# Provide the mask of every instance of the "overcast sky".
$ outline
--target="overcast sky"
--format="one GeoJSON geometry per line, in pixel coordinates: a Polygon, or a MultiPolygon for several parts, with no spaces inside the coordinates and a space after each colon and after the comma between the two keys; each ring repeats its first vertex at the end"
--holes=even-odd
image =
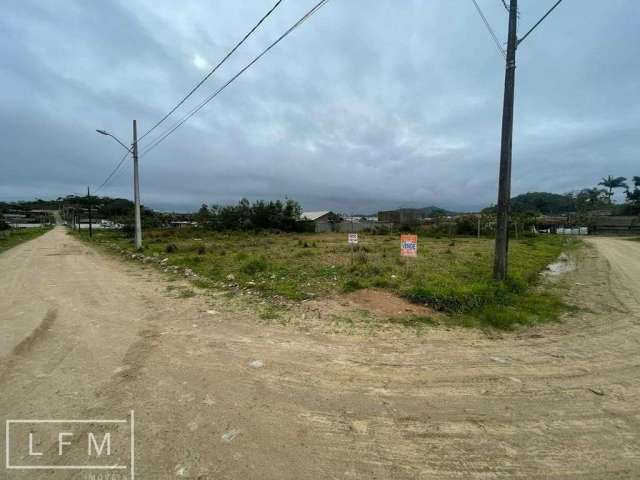
{"type": "MultiPolygon", "coordinates": [[[[343,212],[373,212],[379,209],[436,204],[453,210],[470,210],[496,202],[504,63],[470,0],[332,0],[168,139],[140,160],[142,201],[152,208],[189,210],[203,203],[229,203],[244,198],[295,198],[308,210],[332,209],[343,212]]],[[[56,197],[100,186],[125,151],[111,139],[94,133],[96,128],[105,128],[129,144],[132,119],[137,118],[141,134],[163,115],[257,22],[276,0],[217,1],[205,0],[50,1],[2,0],[0,7],[0,200],[56,197]]],[[[518,50],[512,193],[539,191],[565,192],[594,185],[602,175],[640,176],[640,0],[565,0],[518,50]]],[[[195,95],[179,113],[186,112],[227,80],[300,17],[317,0],[285,0],[251,38],[195,95]]],[[[500,0],[477,0],[501,40],[506,41],[507,15],[500,0]]],[[[520,0],[520,32],[521,36],[554,2],[550,0],[520,0]]],[[[131,164],[129,160],[100,194],[131,198],[131,164]]],[[[141,142],[141,150],[154,138],[155,132],[141,142]]]]}

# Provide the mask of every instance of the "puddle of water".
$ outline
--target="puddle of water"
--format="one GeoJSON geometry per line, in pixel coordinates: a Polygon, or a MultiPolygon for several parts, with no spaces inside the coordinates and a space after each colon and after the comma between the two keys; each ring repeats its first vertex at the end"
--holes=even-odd
{"type": "Polygon", "coordinates": [[[574,270],[576,266],[574,261],[570,257],[564,253],[562,253],[554,263],[549,264],[546,268],[541,274],[545,276],[557,276],[574,270]]]}

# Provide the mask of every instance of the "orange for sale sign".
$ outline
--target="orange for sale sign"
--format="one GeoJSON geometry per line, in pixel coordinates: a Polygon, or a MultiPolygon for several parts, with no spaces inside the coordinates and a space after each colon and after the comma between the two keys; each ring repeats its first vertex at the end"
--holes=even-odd
{"type": "Polygon", "coordinates": [[[401,240],[401,256],[406,256],[417,257],[417,235],[401,235],[400,242],[401,240]]]}

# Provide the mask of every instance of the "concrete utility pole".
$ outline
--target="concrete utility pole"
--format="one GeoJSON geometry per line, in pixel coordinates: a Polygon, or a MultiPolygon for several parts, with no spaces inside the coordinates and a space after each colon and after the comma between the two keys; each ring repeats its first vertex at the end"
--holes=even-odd
{"type": "Polygon", "coordinates": [[[134,173],[134,187],[135,221],[135,248],[138,250],[142,248],[142,234],[141,225],[140,202],[139,182],[138,161],[138,152],[137,129],[137,123],[135,119],[133,121],[133,142],[132,149],[134,173]]]}
{"type": "Polygon", "coordinates": [[[510,201],[511,179],[512,147],[514,100],[516,57],[517,48],[558,6],[564,0],[557,0],[553,6],[518,40],[517,36],[518,0],[511,0],[509,6],[509,25],[506,58],[505,86],[503,108],[502,131],[498,200],[497,209],[497,220],[494,267],[494,279],[499,280],[506,280],[508,267],[508,240],[510,201]]]}
{"type": "Polygon", "coordinates": [[[509,7],[509,23],[503,108],[502,131],[498,199],[497,208],[497,223],[495,245],[494,276],[495,280],[506,280],[508,264],[508,236],[510,201],[512,152],[513,120],[516,59],[516,51],[518,43],[517,34],[517,0],[511,0],[509,7]]]}
{"type": "Polygon", "coordinates": [[[117,137],[106,131],[101,129],[96,129],[96,132],[106,136],[110,136],[122,146],[127,152],[131,152],[133,156],[134,168],[134,206],[135,228],[135,249],[142,249],[142,236],[141,225],[140,202],[139,181],[138,164],[138,151],[137,128],[137,124],[136,120],[133,120],[133,143],[131,147],[128,147],[121,141],[117,137]]]}

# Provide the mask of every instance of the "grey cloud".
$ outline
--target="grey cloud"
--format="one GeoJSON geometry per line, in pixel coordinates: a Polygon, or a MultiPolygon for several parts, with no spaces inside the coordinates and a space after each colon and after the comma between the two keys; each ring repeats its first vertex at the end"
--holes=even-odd
{"type": "MultiPolygon", "coordinates": [[[[143,203],[158,208],[193,209],[202,202],[227,203],[243,198],[296,198],[308,209],[330,208],[345,211],[372,211],[404,205],[439,204],[447,208],[474,209],[495,201],[504,65],[470,2],[332,0],[176,133],[141,160],[143,203]]],[[[107,128],[129,142],[131,118],[137,118],[143,132],[205,74],[192,62],[196,55],[213,65],[271,4],[270,0],[250,2],[155,1],[121,2],[85,2],[65,0],[54,4],[33,1],[5,2],[1,8],[0,29],[5,40],[0,46],[0,129],[5,139],[0,145],[0,198],[11,199],[68,194],[101,183],[121,156],[121,147],[93,133],[95,128],[107,128]]],[[[640,149],[638,95],[640,91],[638,3],[634,0],[588,1],[564,3],[520,48],[517,77],[513,191],[544,190],[561,192],[592,185],[604,174],[634,176],[640,149]]],[[[312,5],[313,1],[285,2],[246,45],[196,94],[185,111],[212,92],[312,5]]],[[[505,37],[506,15],[499,1],[480,1],[501,39],[505,37]]],[[[546,2],[522,2],[521,32],[544,12],[546,2]]],[[[130,196],[129,164],[102,193],[130,196]]]]}

